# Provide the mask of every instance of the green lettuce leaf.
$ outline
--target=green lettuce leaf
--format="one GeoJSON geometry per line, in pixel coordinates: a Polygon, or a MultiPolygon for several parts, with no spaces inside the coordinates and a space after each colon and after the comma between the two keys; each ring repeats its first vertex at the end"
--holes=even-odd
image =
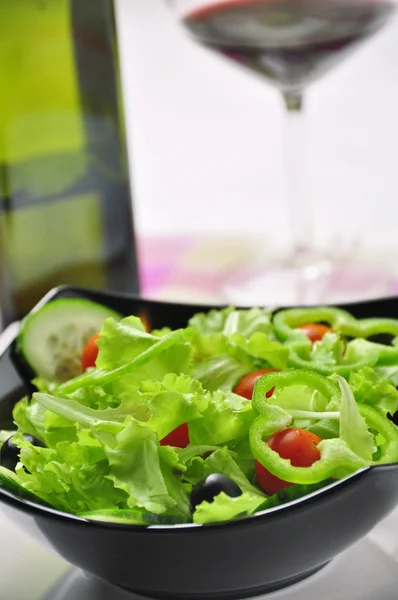
{"type": "Polygon", "coordinates": [[[29,434],[34,436],[44,442],[45,435],[44,418],[46,410],[34,399],[30,400],[27,396],[15,404],[13,411],[13,419],[18,428],[19,431],[25,434],[29,434]]]}
{"type": "Polygon", "coordinates": [[[230,306],[220,310],[217,309],[211,310],[205,313],[197,313],[188,322],[189,326],[196,328],[201,335],[210,335],[218,333],[223,333],[226,321],[229,315],[235,311],[234,307],[230,306]]]}
{"type": "Polygon", "coordinates": [[[249,356],[266,361],[270,366],[281,370],[286,368],[289,354],[289,349],[278,342],[272,340],[267,334],[260,332],[256,332],[246,339],[243,335],[236,333],[231,338],[232,343],[237,347],[245,351],[249,356]]]}
{"type": "MultiPolygon", "coordinates": [[[[223,334],[219,333],[208,335],[201,335],[198,330],[194,329],[188,330],[190,331],[184,330],[191,344],[194,353],[193,360],[194,364],[200,363],[208,358],[221,356],[230,355],[239,360],[246,357],[236,357],[236,350],[231,351],[231,345],[229,339],[223,334]]],[[[249,361],[249,365],[251,366],[253,361],[249,361]]]]}
{"type": "Polygon", "coordinates": [[[264,499],[258,495],[254,495],[248,492],[244,492],[241,496],[233,498],[222,492],[214,498],[213,502],[209,503],[205,501],[198,505],[193,515],[193,522],[199,524],[203,524],[226,521],[241,517],[247,516],[255,513],[259,506],[263,503],[264,499]]]}
{"type": "Polygon", "coordinates": [[[78,442],[59,442],[55,448],[41,448],[24,441],[21,434],[19,439],[14,437],[14,441],[21,449],[20,462],[16,470],[16,474],[21,485],[28,491],[36,495],[55,508],[63,511],[75,513],[121,506],[127,506],[127,495],[121,490],[116,488],[108,478],[110,471],[108,462],[101,444],[91,435],[87,432],[79,432],[78,442]]]}
{"type": "Polygon", "coordinates": [[[310,431],[322,439],[327,439],[338,438],[340,433],[340,424],[339,420],[335,419],[321,419],[314,422],[308,422],[301,423],[297,421],[295,422],[295,426],[299,428],[304,428],[310,431]]]}
{"type": "Polygon", "coordinates": [[[334,468],[333,477],[337,479],[342,479],[355,472],[370,465],[370,461],[361,457],[353,451],[343,439],[339,438],[335,438],[331,439],[324,439],[318,446],[322,457],[330,461],[334,468]]]}
{"type": "Polygon", "coordinates": [[[366,363],[367,366],[373,366],[377,363],[379,356],[379,351],[376,345],[371,343],[364,339],[355,339],[347,344],[347,349],[344,358],[344,362],[348,364],[362,363],[366,363]]]}
{"type": "Polygon", "coordinates": [[[59,426],[69,427],[74,422],[86,427],[93,427],[99,422],[123,423],[128,416],[152,429],[161,440],[182,423],[188,423],[201,417],[201,413],[208,407],[208,399],[199,382],[195,381],[184,375],[169,374],[165,376],[162,382],[152,381],[144,382],[139,389],[131,387],[129,399],[123,399],[118,407],[98,410],[77,402],[74,395],[68,398],[57,397],[46,394],[35,393],[33,401],[44,411],[49,411],[49,417],[59,426]],[[56,416],[59,421],[54,421],[56,416]]]}
{"type": "MultiPolygon", "coordinates": [[[[138,317],[131,316],[119,321],[111,319],[106,320],[101,330],[101,334],[98,344],[99,350],[96,365],[99,369],[111,371],[128,363],[147,350],[159,341],[159,336],[155,336],[146,332],[144,325],[138,317]]],[[[146,366],[141,365],[135,377],[137,383],[146,379],[159,380],[169,373],[181,373],[187,371],[192,352],[189,343],[184,342],[167,348],[146,366]]],[[[130,373],[129,383],[134,377],[130,373]]],[[[164,337],[170,334],[165,333],[164,337]]]]}
{"type": "Polygon", "coordinates": [[[146,380],[161,380],[166,374],[173,373],[179,374],[188,369],[192,353],[192,349],[183,331],[176,330],[162,338],[154,338],[154,343],[148,348],[143,350],[133,358],[120,366],[110,370],[99,368],[91,370],[60,385],[56,390],[64,394],[70,394],[83,388],[95,385],[102,387],[109,393],[118,395],[122,391],[127,392],[129,386],[136,385],[146,380]],[[113,389],[121,383],[121,391],[113,389]]]}
{"type": "Polygon", "coordinates": [[[202,457],[205,458],[213,452],[218,450],[218,446],[210,445],[193,445],[192,443],[184,449],[176,449],[179,454],[180,460],[185,466],[188,466],[192,460],[198,457],[202,457]]]}
{"type": "Polygon", "coordinates": [[[221,445],[248,435],[249,429],[254,416],[251,402],[233,393],[225,393],[218,391],[212,393],[208,392],[208,407],[202,413],[202,418],[191,422],[189,426],[189,434],[191,443],[198,445],[221,445]]]}
{"type": "Polygon", "coordinates": [[[32,398],[31,400],[25,399],[18,402],[15,406],[13,412],[14,421],[18,427],[18,431],[23,433],[32,435],[43,442],[48,447],[54,447],[58,442],[67,441],[77,441],[77,432],[76,425],[72,422],[48,410],[38,403],[36,399],[32,398]]]}
{"type": "Polygon", "coordinates": [[[255,473],[255,459],[252,453],[249,437],[244,437],[237,440],[232,441],[227,443],[227,446],[234,460],[249,481],[253,481],[255,473]]]}
{"type": "Polygon", "coordinates": [[[232,392],[243,376],[266,366],[282,369],[286,367],[289,349],[276,341],[269,313],[265,310],[256,308],[248,310],[244,309],[236,310],[230,307],[221,311],[211,311],[207,314],[198,314],[190,320],[190,327],[184,332],[191,342],[194,354],[192,376],[202,382],[206,389],[213,391],[220,390],[226,392],[232,392]]]}
{"type": "Polygon", "coordinates": [[[349,381],[350,386],[353,391],[356,401],[367,404],[379,409],[385,415],[389,414],[394,415],[398,410],[398,391],[393,383],[386,378],[377,371],[369,367],[367,367],[355,372],[351,372],[349,381]]]}
{"type": "Polygon", "coordinates": [[[272,397],[268,399],[269,403],[277,405],[289,412],[295,410],[314,412],[321,412],[327,410],[327,400],[317,391],[315,391],[305,386],[296,385],[276,390],[272,397]]]}
{"type": "Polygon", "coordinates": [[[157,514],[171,510],[189,519],[189,500],[182,483],[175,474],[176,470],[183,470],[184,466],[180,464],[178,454],[171,447],[159,447],[156,434],[147,427],[142,426],[130,419],[126,419],[124,426],[112,439],[101,423],[93,428],[93,435],[101,440],[107,458],[109,462],[109,478],[117,489],[123,490],[128,495],[127,506],[131,508],[138,507],[157,514]]]}
{"type": "Polygon", "coordinates": [[[204,462],[204,476],[206,477],[213,473],[223,474],[231,479],[240,487],[243,492],[248,492],[253,495],[257,495],[261,498],[265,499],[265,495],[259,489],[252,485],[238,465],[232,457],[230,452],[226,446],[217,450],[208,457],[204,462]]]}
{"type": "Polygon", "coordinates": [[[63,394],[56,389],[47,393],[54,395],[58,395],[61,397],[72,399],[84,406],[90,407],[94,409],[103,410],[110,408],[116,408],[120,403],[120,398],[118,398],[114,395],[107,392],[104,388],[97,385],[90,385],[92,386],[82,388],[68,395],[63,394]]]}
{"type": "Polygon", "coordinates": [[[118,321],[111,319],[107,319],[102,326],[100,334],[100,338],[97,343],[99,349],[96,364],[99,369],[111,370],[115,369],[130,361],[157,342],[158,338],[146,332],[145,328],[142,322],[138,317],[131,316],[118,321]]]}
{"type": "Polygon", "coordinates": [[[194,445],[190,444],[186,449],[175,449],[179,454],[180,462],[185,465],[184,477],[184,481],[192,485],[196,485],[200,481],[204,479],[204,467],[206,458],[219,448],[217,446],[201,445],[194,445]]]}
{"type": "Polygon", "coordinates": [[[184,473],[184,481],[192,486],[194,486],[205,478],[204,471],[204,459],[200,456],[194,456],[187,462],[186,469],[184,473]]]}
{"type": "Polygon", "coordinates": [[[348,447],[360,457],[368,461],[372,461],[373,454],[377,450],[372,433],[368,430],[366,422],[360,413],[352,391],[346,380],[339,376],[337,377],[341,392],[340,423],[340,438],[346,443],[348,447]]]}
{"type": "Polygon", "coordinates": [[[68,420],[71,424],[79,425],[82,427],[92,427],[102,422],[108,422],[120,425],[128,415],[124,410],[124,404],[115,409],[97,410],[80,404],[74,400],[64,398],[41,393],[37,393],[32,397],[41,407],[49,411],[57,416],[68,420]]]}
{"type": "MultiPolygon", "coordinates": [[[[17,443],[21,449],[21,464],[16,470],[22,486],[58,509],[76,513],[119,507],[132,508],[142,508],[151,513],[167,513],[185,520],[189,519],[189,499],[179,474],[186,468],[180,463],[178,453],[171,448],[159,446],[156,434],[149,428],[141,425],[129,417],[122,423],[89,418],[85,412],[94,410],[86,407],[80,407],[81,413],[77,413],[79,404],[72,402],[80,422],[91,427],[79,431],[77,442],[58,442],[55,448],[37,448],[20,438],[17,443]]],[[[62,400],[58,404],[69,409],[67,400],[62,400]]],[[[38,394],[39,398],[46,399],[45,395],[38,394]]],[[[65,414],[65,410],[59,409],[61,413],[65,414]]]]}
{"type": "Polygon", "coordinates": [[[200,419],[203,412],[207,409],[209,401],[200,383],[184,375],[176,376],[178,375],[170,374],[165,376],[162,382],[155,382],[149,381],[142,384],[139,391],[142,399],[143,408],[146,407],[148,412],[148,418],[145,422],[146,426],[150,428],[157,433],[159,439],[162,439],[177,427],[184,423],[190,423],[196,419],[200,419]]]}
{"type": "Polygon", "coordinates": [[[237,333],[245,337],[249,337],[257,332],[262,332],[268,334],[273,334],[273,327],[271,321],[270,313],[263,309],[258,308],[246,309],[236,309],[231,306],[221,310],[212,310],[207,313],[200,313],[191,318],[189,322],[190,326],[197,328],[201,335],[210,335],[220,333],[230,338],[233,334],[237,333]]]}
{"type": "Polygon", "coordinates": [[[211,356],[196,364],[193,368],[192,377],[201,382],[204,387],[208,390],[213,391],[219,390],[229,392],[233,390],[245,374],[249,373],[253,370],[253,366],[239,361],[233,356],[226,354],[211,356]]]}
{"type": "MultiPolygon", "coordinates": [[[[393,386],[397,387],[398,385],[398,366],[389,366],[385,367],[377,367],[375,368],[375,372],[383,379],[389,380],[393,386]]],[[[398,338],[395,339],[398,340],[398,338]]]]}
{"type": "Polygon", "coordinates": [[[332,365],[339,364],[343,361],[346,348],[346,344],[337,334],[331,333],[326,333],[322,340],[315,343],[312,350],[311,355],[312,360],[319,361],[326,365],[332,365]]]}
{"type": "MultiPolygon", "coordinates": [[[[157,434],[149,427],[137,422],[133,417],[119,414],[123,407],[99,411],[80,405],[75,401],[38,393],[34,396],[45,408],[85,428],[90,428],[90,434],[99,442],[108,467],[107,479],[113,482],[113,487],[126,493],[126,505],[130,508],[138,507],[154,513],[170,512],[187,518],[189,514],[187,494],[181,480],[177,477],[176,472],[183,472],[186,468],[179,460],[179,455],[172,448],[159,446],[157,434]],[[125,420],[119,421],[122,415],[125,420]]],[[[110,508],[105,502],[95,508],[110,508]]],[[[81,511],[93,509],[89,506],[78,509],[81,511]]],[[[167,411],[167,404],[162,408],[167,411]]]]}

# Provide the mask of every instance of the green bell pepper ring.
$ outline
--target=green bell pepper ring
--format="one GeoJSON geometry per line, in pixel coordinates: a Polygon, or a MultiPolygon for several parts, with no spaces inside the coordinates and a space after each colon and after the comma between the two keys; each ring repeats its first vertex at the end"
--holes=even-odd
{"type": "MultiPolygon", "coordinates": [[[[395,337],[398,337],[398,320],[392,319],[373,318],[371,319],[365,319],[358,321],[360,328],[360,335],[356,336],[366,339],[372,336],[380,334],[389,334],[395,337]]],[[[398,346],[387,345],[373,342],[369,342],[379,351],[379,358],[377,362],[377,366],[391,366],[398,365],[398,346]]]]}
{"type": "Polygon", "coordinates": [[[363,319],[359,321],[361,333],[360,337],[368,338],[374,335],[386,333],[396,337],[398,336],[398,320],[394,319],[372,318],[368,319],[363,319]]]}
{"type": "Polygon", "coordinates": [[[329,307],[318,307],[316,308],[298,308],[282,310],[276,313],[273,318],[273,323],[277,337],[283,342],[290,342],[296,344],[308,346],[311,342],[308,339],[305,333],[297,328],[308,323],[315,323],[324,322],[328,323],[335,332],[354,337],[358,337],[359,327],[357,319],[346,311],[337,308],[329,307]]]}
{"type": "Polygon", "coordinates": [[[300,484],[314,484],[332,477],[341,478],[372,464],[391,462],[398,460],[398,429],[374,409],[366,405],[360,405],[360,412],[372,429],[381,434],[385,441],[380,459],[371,464],[352,452],[344,442],[337,438],[322,441],[318,446],[322,457],[310,467],[294,467],[288,459],[281,458],[278,453],[272,450],[265,441],[272,435],[287,428],[293,422],[293,417],[283,409],[276,405],[270,404],[266,398],[266,393],[273,387],[284,387],[292,385],[306,385],[320,392],[329,401],[335,396],[340,394],[340,389],[336,383],[314,372],[297,370],[289,370],[279,373],[268,373],[256,383],[252,400],[254,411],[260,415],[254,420],[250,429],[250,444],[253,455],[258,461],[274,475],[285,481],[300,484]]]}
{"type": "MultiPolygon", "coordinates": [[[[266,393],[273,387],[285,387],[293,385],[306,385],[319,392],[329,401],[335,396],[341,394],[338,385],[332,381],[312,371],[294,370],[287,370],[280,373],[268,373],[256,383],[252,399],[253,408],[259,415],[252,424],[250,431],[250,445],[254,457],[273,474],[281,479],[292,483],[305,484],[312,484],[326,479],[336,474],[336,457],[331,460],[327,457],[322,457],[310,467],[305,468],[292,466],[290,460],[281,458],[278,453],[272,450],[264,441],[274,434],[287,428],[293,420],[292,416],[280,407],[270,404],[266,398],[266,393]]],[[[366,462],[352,453],[347,459],[345,453],[339,465],[341,470],[348,473],[367,466],[366,462]]]]}
{"type": "Polygon", "coordinates": [[[288,369],[278,372],[271,372],[266,374],[256,382],[252,398],[252,405],[255,412],[261,414],[268,409],[269,403],[266,397],[266,393],[275,386],[276,389],[287,387],[294,385],[301,385],[309,387],[320,392],[326,398],[328,402],[335,396],[340,397],[340,388],[336,382],[313,371],[309,370],[288,369]]]}
{"type": "Polygon", "coordinates": [[[367,366],[371,367],[378,366],[394,366],[398,365],[398,345],[392,346],[366,341],[367,347],[363,358],[353,361],[348,361],[349,350],[352,345],[360,343],[359,339],[366,339],[366,338],[379,333],[385,333],[398,334],[398,321],[379,319],[371,319],[357,322],[361,325],[356,341],[347,343],[347,353],[340,363],[332,365],[328,365],[321,361],[314,360],[311,356],[311,346],[294,342],[291,343],[288,359],[288,366],[297,368],[308,369],[312,369],[324,375],[329,375],[336,373],[346,377],[351,371],[360,369],[367,366]]]}
{"type": "Polygon", "coordinates": [[[352,362],[343,360],[339,363],[328,365],[321,361],[311,358],[310,349],[295,345],[290,348],[288,359],[288,366],[299,369],[311,369],[325,376],[331,375],[336,373],[342,376],[348,376],[350,372],[366,367],[372,367],[379,365],[380,355],[379,345],[373,344],[372,352],[367,352],[365,357],[359,359],[352,362]]]}
{"type": "Polygon", "coordinates": [[[398,320],[377,318],[358,320],[349,313],[341,309],[330,307],[320,307],[316,308],[299,308],[283,310],[276,313],[273,319],[273,323],[277,337],[291,346],[291,350],[288,364],[293,367],[300,368],[311,368],[325,375],[335,372],[346,376],[351,370],[361,368],[365,366],[391,366],[398,365],[398,346],[391,346],[370,342],[374,349],[374,356],[378,355],[377,360],[364,359],[353,363],[343,363],[332,368],[327,366],[320,362],[316,362],[305,357],[311,349],[312,345],[306,334],[299,329],[300,325],[307,323],[328,322],[335,333],[348,337],[366,339],[374,335],[384,333],[398,337],[398,320]]]}

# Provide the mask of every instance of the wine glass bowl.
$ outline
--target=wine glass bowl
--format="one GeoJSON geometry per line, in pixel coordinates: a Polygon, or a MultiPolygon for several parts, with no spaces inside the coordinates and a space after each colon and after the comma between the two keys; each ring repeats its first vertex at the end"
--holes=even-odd
{"type": "MultiPolygon", "coordinates": [[[[396,0],[169,0],[183,26],[195,41],[248,69],[262,76],[283,94],[286,110],[285,171],[286,199],[290,236],[289,250],[287,256],[272,258],[267,271],[255,279],[246,281],[246,296],[238,290],[229,289],[225,300],[237,303],[257,303],[269,300],[269,290],[275,291],[271,301],[280,304],[320,303],[328,299],[323,297],[326,287],[322,282],[327,278],[332,278],[341,260],[334,249],[321,253],[315,246],[313,226],[313,202],[306,188],[310,177],[306,170],[304,107],[303,96],[309,85],[320,78],[387,23],[394,11],[396,0]]],[[[372,295],[370,285],[359,292],[365,297],[372,295]]],[[[386,274],[386,286],[391,282],[386,274]]]]}
{"type": "Polygon", "coordinates": [[[187,0],[175,0],[173,4],[177,7],[184,25],[196,40],[249,68],[262,74],[285,93],[301,93],[307,85],[317,79],[346,55],[348,51],[382,27],[393,12],[394,5],[391,0],[227,0],[208,2],[191,2],[187,0]]]}

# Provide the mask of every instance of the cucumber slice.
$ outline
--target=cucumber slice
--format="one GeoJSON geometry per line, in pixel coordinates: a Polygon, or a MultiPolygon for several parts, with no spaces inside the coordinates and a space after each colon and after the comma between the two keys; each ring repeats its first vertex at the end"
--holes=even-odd
{"type": "Polygon", "coordinates": [[[64,382],[82,373],[81,356],[85,345],[92,336],[99,332],[106,318],[122,319],[121,315],[114,311],[101,305],[88,300],[71,298],[54,300],[30,315],[23,321],[18,339],[18,347],[25,359],[37,375],[53,382],[64,382]]]}
{"type": "Polygon", "coordinates": [[[181,518],[154,514],[140,509],[105,509],[96,511],[81,513],[77,516],[90,520],[108,523],[112,523],[136,525],[161,525],[180,524],[186,522],[181,518]]]}
{"type": "Polygon", "coordinates": [[[4,489],[6,491],[13,495],[13,496],[22,500],[28,500],[47,507],[51,506],[33,493],[25,489],[20,483],[17,476],[12,472],[5,468],[0,465],[0,490],[4,489]]]}

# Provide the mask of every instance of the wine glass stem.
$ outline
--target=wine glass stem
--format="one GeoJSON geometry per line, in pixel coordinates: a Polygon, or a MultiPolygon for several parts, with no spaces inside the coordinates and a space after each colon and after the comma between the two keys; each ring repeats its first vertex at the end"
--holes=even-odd
{"type": "Polygon", "coordinates": [[[303,105],[303,97],[301,93],[284,93],[284,99],[286,108],[285,125],[285,174],[288,216],[290,227],[290,254],[293,265],[300,266],[301,263],[306,261],[313,250],[313,214],[311,201],[307,189],[308,182],[306,168],[306,132],[303,105]]]}

